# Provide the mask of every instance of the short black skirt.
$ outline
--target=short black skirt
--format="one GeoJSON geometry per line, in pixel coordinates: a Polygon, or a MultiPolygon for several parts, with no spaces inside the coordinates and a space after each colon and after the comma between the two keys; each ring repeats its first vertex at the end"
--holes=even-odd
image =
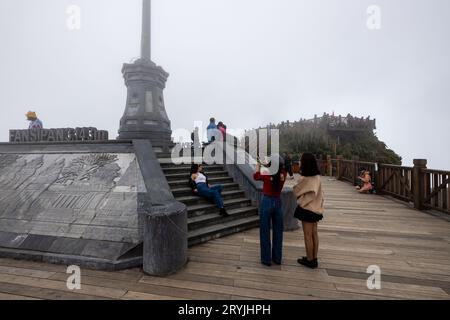
{"type": "Polygon", "coordinates": [[[295,217],[301,221],[305,222],[314,223],[321,221],[323,219],[323,215],[317,214],[311,211],[304,209],[299,206],[298,205],[295,211],[294,216],[295,217]]]}

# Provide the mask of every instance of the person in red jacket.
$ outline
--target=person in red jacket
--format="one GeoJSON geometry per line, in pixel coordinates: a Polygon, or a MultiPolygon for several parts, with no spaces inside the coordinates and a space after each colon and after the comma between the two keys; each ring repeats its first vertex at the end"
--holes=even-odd
{"type": "MultiPolygon", "coordinates": [[[[280,156],[276,155],[279,159],[279,166],[277,172],[272,175],[261,172],[261,164],[259,161],[256,167],[256,171],[254,175],[254,180],[263,181],[263,195],[260,206],[260,239],[261,263],[267,266],[271,266],[272,262],[278,265],[282,264],[282,248],[284,227],[283,220],[283,214],[281,204],[281,193],[286,179],[287,173],[284,167],[284,161],[280,156]],[[270,231],[271,223],[273,231],[272,244],[270,238],[270,231]]],[[[270,167],[273,161],[270,161],[268,166],[270,167]]],[[[271,159],[275,159],[273,155],[271,159]]]]}

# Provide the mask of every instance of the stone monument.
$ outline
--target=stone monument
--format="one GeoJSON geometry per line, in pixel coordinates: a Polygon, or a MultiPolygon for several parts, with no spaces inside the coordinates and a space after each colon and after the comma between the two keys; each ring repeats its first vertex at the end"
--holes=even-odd
{"type": "Polygon", "coordinates": [[[159,162],[158,153],[167,152],[172,145],[170,123],[164,108],[163,91],[168,74],[150,60],[150,0],[143,0],[142,57],[134,63],[124,65],[123,72],[128,91],[127,107],[121,122],[119,139],[108,141],[108,132],[91,127],[20,130],[10,130],[10,143],[0,143],[0,257],[33,260],[98,269],[113,270],[142,266],[146,273],[156,276],[161,276],[173,273],[184,267],[187,260],[187,209],[185,205],[176,201],[159,162]]]}
{"type": "Polygon", "coordinates": [[[139,139],[146,139],[150,140],[156,152],[168,152],[173,145],[171,138],[171,124],[166,112],[165,107],[163,92],[169,74],[151,60],[151,0],[143,0],[141,54],[140,58],[131,64],[124,64],[122,71],[127,89],[127,98],[125,112],[120,122],[119,135],[118,139],[122,140],[139,139]]]}

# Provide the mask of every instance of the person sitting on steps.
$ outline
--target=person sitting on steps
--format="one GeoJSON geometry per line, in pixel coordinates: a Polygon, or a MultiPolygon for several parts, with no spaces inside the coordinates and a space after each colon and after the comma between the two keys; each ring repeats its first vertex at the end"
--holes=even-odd
{"type": "Polygon", "coordinates": [[[214,200],[217,206],[220,210],[220,215],[225,217],[230,216],[225,209],[221,193],[223,189],[223,185],[219,185],[211,187],[208,183],[208,178],[203,172],[203,165],[193,164],[191,168],[189,183],[194,194],[209,200],[214,200]]]}

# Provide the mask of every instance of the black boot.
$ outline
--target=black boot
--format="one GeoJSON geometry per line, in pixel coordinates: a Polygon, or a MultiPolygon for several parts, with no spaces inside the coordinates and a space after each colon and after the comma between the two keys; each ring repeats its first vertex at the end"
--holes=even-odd
{"type": "Polygon", "coordinates": [[[229,215],[225,209],[226,208],[221,208],[220,211],[220,215],[224,217],[228,217],[229,215]]]}
{"type": "Polygon", "coordinates": [[[310,261],[306,258],[308,257],[302,257],[302,258],[297,260],[298,263],[304,266],[308,267],[312,269],[314,269],[318,268],[318,260],[316,259],[314,259],[310,261]]]}

